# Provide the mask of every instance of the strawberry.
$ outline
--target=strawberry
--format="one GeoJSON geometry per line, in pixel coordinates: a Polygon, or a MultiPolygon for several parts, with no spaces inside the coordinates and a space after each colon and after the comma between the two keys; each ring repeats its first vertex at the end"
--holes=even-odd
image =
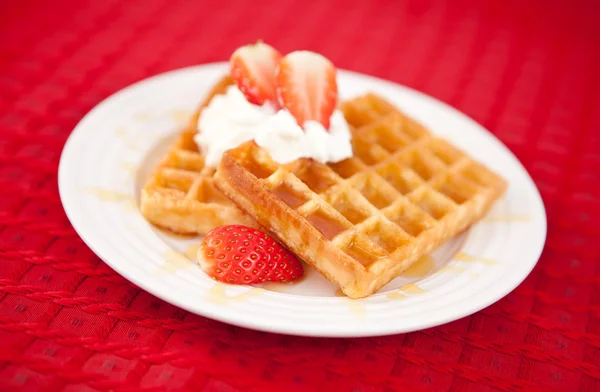
{"type": "Polygon", "coordinates": [[[281,282],[291,282],[303,276],[304,271],[298,259],[288,250],[263,232],[240,225],[229,225],[219,227],[212,230],[205,236],[198,251],[198,259],[201,267],[205,273],[219,281],[234,284],[254,284],[272,281],[281,282]]]}
{"type": "Polygon", "coordinates": [[[246,45],[239,48],[233,53],[230,59],[230,75],[233,80],[249,102],[257,105],[261,105],[268,101],[277,106],[277,102],[275,80],[275,72],[281,58],[281,54],[275,49],[269,45],[259,41],[255,44],[246,45]]]}
{"type": "Polygon", "coordinates": [[[303,126],[306,121],[313,120],[319,122],[328,130],[331,116],[337,104],[337,94],[336,69],[330,61],[321,55],[310,51],[297,51],[287,54],[281,61],[276,75],[277,91],[278,99],[281,106],[285,107],[295,118],[299,125],[303,126]]]}

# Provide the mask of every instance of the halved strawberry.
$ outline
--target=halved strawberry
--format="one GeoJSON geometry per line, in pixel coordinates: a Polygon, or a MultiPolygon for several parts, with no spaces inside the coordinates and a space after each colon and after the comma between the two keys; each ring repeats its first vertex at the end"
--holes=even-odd
{"type": "Polygon", "coordinates": [[[261,231],[240,225],[230,225],[218,227],[212,230],[205,236],[198,251],[197,256],[200,265],[204,272],[219,281],[234,284],[251,284],[271,282],[279,282],[284,283],[296,280],[303,276],[304,270],[297,257],[269,236],[261,231]]]}
{"type": "Polygon", "coordinates": [[[276,70],[281,58],[281,54],[275,49],[269,45],[259,41],[255,44],[251,44],[240,47],[233,53],[230,59],[230,76],[245,96],[249,102],[257,105],[261,105],[268,101],[277,106],[275,75],[276,70]]]}
{"type": "Polygon", "coordinates": [[[313,120],[319,122],[328,130],[330,118],[337,104],[337,94],[336,71],[335,67],[328,59],[321,55],[310,51],[295,51],[282,58],[276,76],[278,102],[293,115],[300,126],[303,126],[306,121],[313,120]]]}

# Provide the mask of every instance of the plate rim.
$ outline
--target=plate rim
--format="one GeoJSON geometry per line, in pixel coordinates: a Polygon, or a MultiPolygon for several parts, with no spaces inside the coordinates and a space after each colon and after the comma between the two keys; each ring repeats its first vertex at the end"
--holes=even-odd
{"type": "Polygon", "coordinates": [[[63,147],[58,168],[58,186],[61,203],[69,221],[83,242],[104,262],[125,279],[154,296],[192,313],[233,325],[268,332],[300,336],[329,337],[360,337],[390,335],[424,329],[445,324],[478,312],[503,298],[521,284],[536,266],[544,249],[547,236],[547,217],[544,202],[535,183],[522,163],[504,143],[488,130],[469,116],[443,101],[407,86],[374,76],[342,69],[337,70],[341,73],[364,79],[370,79],[379,83],[402,89],[426,99],[460,117],[461,121],[465,121],[503,150],[523,174],[535,203],[531,208],[537,208],[540,220],[539,225],[539,243],[536,249],[528,250],[531,254],[528,258],[535,259],[525,273],[519,275],[509,284],[504,285],[503,290],[496,290],[498,294],[477,302],[475,306],[465,306],[463,310],[412,329],[400,330],[391,326],[387,328],[383,326],[375,331],[369,329],[364,331],[346,330],[310,329],[306,325],[298,326],[290,324],[285,328],[271,328],[267,325],[252,319],[231,317],[228,313],[221,313],[206,309],[201,312],[192,310],[176,297],[171,297],[163,293],[150,283],[133,275],[123,271],[119,261],[110,262],[106,260],[105,253],[95,245],[91,234],[74,218],[73,211],[68,202],[70,196],[66,192],[68,158],[81,130],[95,113],[102,110],[104,106],[142,85],[150,83],[158,79],[168,78],[181,73],[206,70],[225,67],[226,62],[213,62],[215,63],[200,64],[176,69],[154,75],[137,81],[117,91],[105,98],[85,114],[73,129],[63,147]]]}

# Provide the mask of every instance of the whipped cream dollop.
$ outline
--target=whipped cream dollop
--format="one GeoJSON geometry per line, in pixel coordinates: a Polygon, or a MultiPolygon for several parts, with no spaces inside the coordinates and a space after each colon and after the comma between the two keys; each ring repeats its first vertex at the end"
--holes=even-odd
{"type": "Polygon", "coordinates": [[[329,130],[325,129],[318,121],[307,121],[304,125],[304,129],[298,125],[294,117],[285,109],[277,110],[269,103],[260,106],[249,103],[237,86],[229,86],[225,94],[214,96],[207,107],[203,110],[198,122],[198,133],[193,137],[199,148],[206,156],[205,163],[209,166],[217,166],[223,153],[247,141],[253,140],[261,147],[265,149],[276,162],[283,164],[302,158],[312,158],[322,163],[335,163],[352,156],[351,136],[348,125],[341,111],[336,109],[331,117],[329,130]]]}

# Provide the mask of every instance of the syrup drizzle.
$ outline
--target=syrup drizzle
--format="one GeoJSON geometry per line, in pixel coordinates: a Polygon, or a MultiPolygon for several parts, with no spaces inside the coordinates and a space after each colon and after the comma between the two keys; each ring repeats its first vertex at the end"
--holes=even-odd
{"type": "Polygon", "coordinates": [[[86,188],[86,191],[90,192],[103,201],[110,202],[122,203],[125,209],[131,211],[137,211],[137,205],[133,196],[123,193],[105,189],[99,188],[86,188]]]}
{"type": "Polygon", "coordinates": [[[126,171],[129,175],[135,174],[138,168],[137,165],[127,162],[120,162],[119,165],[122,169],[126,171]]]}
{"type": "Polygon", "coordinates": [[[183,254],[172,250],[168,250],[162,254],[166,262],[157,267],[156,272],[157,275],[165,275],[172,274],[180,270],[190,268],[195,264],[183,254]]]}
{"type": "Polygon", "coordinates": [[[115,135],[120,138],[122,139],[126,146],[126,148],[132,151],[140,151],[140,147],[137,143],[136,140],[133,140],[125,129],[121,128],[117,128],[115,131],[115,135]]]}
{"type": "Polygon", "coordinates": [[[468,262],[473,262],[482,264],[487,265],[493,265],[497,263],[497,261],[492,259],[475,257],[463,252],[457,252],[453,258],[454,260],[468,262]]]}
{"type": "Polygon", "coordinates": [[[221,283],[217,283],[210,288],[207,294],[207,301],[214,304],[223,305],[234,303],[244,302],[248,300],[252,297],[260,296],[260,295],[264,294],[265,290],[261,288],[254,287],[243,293],[236,295],[227,295],[226,290],[226,285],[221,283]]]}
{"type": "Polygon", "coordinates": [[[135,114],[133,116],[136,121],[143,122],[150,120],[152,117],[151,115],[147,113],[140,112],[135,114]]]}
{"type": "Polygon", "coordinates": [[[463,266],[448,264],[439,271],[440,272],[461,272],[465,271],[466,268],[463,266]]]}
{"type": "Polygon", "coordinates": [[[388,294],[387,295],[386,297],[391,300],[398,300],[403,299],[408,297],[404,294],[400,292],[393,292],[388,294]]]}
{"type": "Polygon", "coordinates": [[[527,215],[523,214],[505,214],[507,215],[490,216],[483,219],[484,222],[488,222],[492,223],[493,222],[525,222],[531,220],[531,217],[527,215]]]}
{"type": "Polygon", "coordinates": [[[410,297],[405,294],[420,294],[426,292],[425,290],[415,284],[407,284],[399,288],[397,291],[387,294],[387,298],[391,300],[399,300],[404,299],[410,297]]]}
{"type": "Polygon", "coordinates": [[[186,110],[174,110],[170,112],[171,119],[174,121],[177,126],[182,126],[186,124],[186,123],[189,119],[192,113],[190,111],[186,110]]]}
{"type": "Polygon", "coordinates": [[[401,287],[400,286],[400,290],[406,293],[413,294],[418,294],[423,293],[427,290],[425,290],[415,284],[410,283],[412,284],[407,284],[401,287]]]}
{"type": "Polygon", "coordinates": [[[363,300],[356,299],[352,299],[348,297],[344,294],[340,288],[337,288],[335,292],[335,297],[341,297],[348,306],[351,313],[355,316],[360,319],[364,318],[365,314],[365,305],[363,300]]]}
{"type": "Polygon", "coordinates": [[[355,316],[360,319],[363,319],[365,315],[365,306],[362,300],[354,300],[356,299],[345,298],[345,301],[349,307],[350,312],[355,316]]]}
{"type": "Polygon", "coordinates": [[[192,261],[196,261],[197,259],[197,253],[200,247],[200,243],[196,244],[193,244],[187,247],[186,251],[184,253],[185,257],[192,261]]]}
{"type": "Polygon", "coordinates": [[[424,255],[418,259],[415,263],[405,270],[401,275],[402,276],[412,278],[421,278],[425,277],[431,273],[435,268],[435,262],[433,258],[428,255],[424,255]]]}
{"type": "Polygon", "coordinates": [[[86,189],[87,191],[94,194],[103,201],[116,202],[120,202],[133,201],[133,196],[123,193],[105,189],[99,188],[95,188],[91,187],[86,189]]]}

